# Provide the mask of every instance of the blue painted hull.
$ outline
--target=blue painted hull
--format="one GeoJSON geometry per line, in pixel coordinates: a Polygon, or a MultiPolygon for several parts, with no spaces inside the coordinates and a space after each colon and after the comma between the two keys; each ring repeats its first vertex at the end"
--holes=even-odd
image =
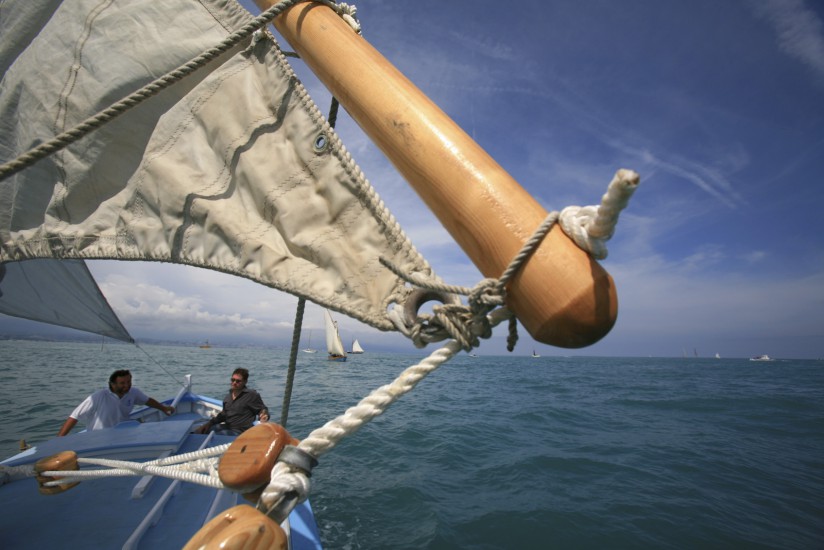
{"type": "MultiPolygon", "coordinates": [[[[3,548],[122,548],[130,539],[135,540],[135,548],[181,548],[210,519],[223,510],[246,502],[240,495],[227,491],[219,491],[189,483],[179,483],[176,491],[165,494],[174,481],[155,477],[136,499],[132,496],[141,478],[130,476],[86,481],[64,492],[54,495],[40,495],[35,480],[29,478],[10,482],[0,486],[0,530],[3,548]],[[157,504],[163,506],[158,522],[144,529],[141,525],[157,504]]],[[[154,459],[165,453],[181,454],[197,450],[208,436],[190,433],[191,429],[203,422],[204,407],[219,408],[221,402],[187,393],[178,405],[178,414],[159,422],[131,420],[110,429],[80,432],[47,441],[4,462],[5,466],[29,464],[64,450],[73,450],[81,457],[100,457],[139,461],[154,459]]],[[[292,549],[321,549],[320,538],[308,500],[293,511],[289,519],[292,549]]],[[[208,447],[230,442],[234,436],[214,435],[208,447]]]]}

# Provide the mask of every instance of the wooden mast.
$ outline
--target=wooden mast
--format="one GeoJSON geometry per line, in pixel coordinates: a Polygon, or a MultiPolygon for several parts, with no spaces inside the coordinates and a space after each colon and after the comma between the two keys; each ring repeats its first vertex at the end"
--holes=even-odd
{"type": "MultiPolygon", "coordinates": [[[[277,29],[371,139],[382,150],[486,277],[499,277],[529,237],[545,218],[548,212],[454,122],[327,5],[307,1],[285,11],[273,22],[277,29]]],[[[556,225],[507,288],[507,304],[535,340],[560,347],[575,348],[590,345],[608,333],[617,317],[617,299],[614,283],[606,270],[576,246],[556,225]]],[[[271,7],[278,0],[254,0],[262,10],[271,7]]]]}

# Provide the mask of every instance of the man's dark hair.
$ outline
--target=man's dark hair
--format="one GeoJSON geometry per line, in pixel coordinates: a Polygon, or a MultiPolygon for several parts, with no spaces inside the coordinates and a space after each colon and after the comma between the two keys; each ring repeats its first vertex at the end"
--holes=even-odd
{"type": "Polygon", "coordinates": [[[243,368],[236,368],[233,372],[233,374],[237,374],[241,375],[245,384],[248,380],[249,374],[249,372],[247,369],[243,368]]]}
{"type": "Polygon", "coordinates": [[[109,379],[109,385],[114,384],[115,380],[120,377],[127,376],[131,376],[130,370],[122,369],[121,370],[117,370],[112,373],[109,379]]]}

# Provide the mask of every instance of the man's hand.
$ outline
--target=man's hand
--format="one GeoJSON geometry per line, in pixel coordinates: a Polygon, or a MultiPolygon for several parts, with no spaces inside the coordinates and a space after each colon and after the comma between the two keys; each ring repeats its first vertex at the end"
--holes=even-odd
{"type": "Polygon", "coordinates": [[[268,411],[263,411],[259,414],[259,418],[260,422],[268,422],[269,418],[269,416],[268,411]]]}
{"type": "Polygon", "coordinates": [[[162,409],[164,413],[168,416],[171,416],[175,411],[175,407],[171,406],[162,405],[162,409]]]}

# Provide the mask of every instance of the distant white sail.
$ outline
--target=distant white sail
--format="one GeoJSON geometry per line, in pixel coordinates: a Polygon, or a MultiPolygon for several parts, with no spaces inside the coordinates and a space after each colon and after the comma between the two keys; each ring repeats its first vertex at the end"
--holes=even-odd
{"type": "Polygon", "coordinates": [[[360,354],[364,353],[364,350],[359,343],[357,339],[355,339],[352,344],[352,348],[350,352],[352,354],[360,354]]]}
{"type": "Polygon", "coordinates": [[[305,353],[315,354],[318,351],[312,348],[311,347],[311,341],[312,331],[310,328],[308,338],[307,347],[301,350],[305,353]]]}
{"type": "Polygon", "coordinates": [[[327,350],[330,359],[343,358],[345,359],[346,355],[338,330],[337,323],[333,320],[329,311],[324,309],[325,318],[327,350]]]}

